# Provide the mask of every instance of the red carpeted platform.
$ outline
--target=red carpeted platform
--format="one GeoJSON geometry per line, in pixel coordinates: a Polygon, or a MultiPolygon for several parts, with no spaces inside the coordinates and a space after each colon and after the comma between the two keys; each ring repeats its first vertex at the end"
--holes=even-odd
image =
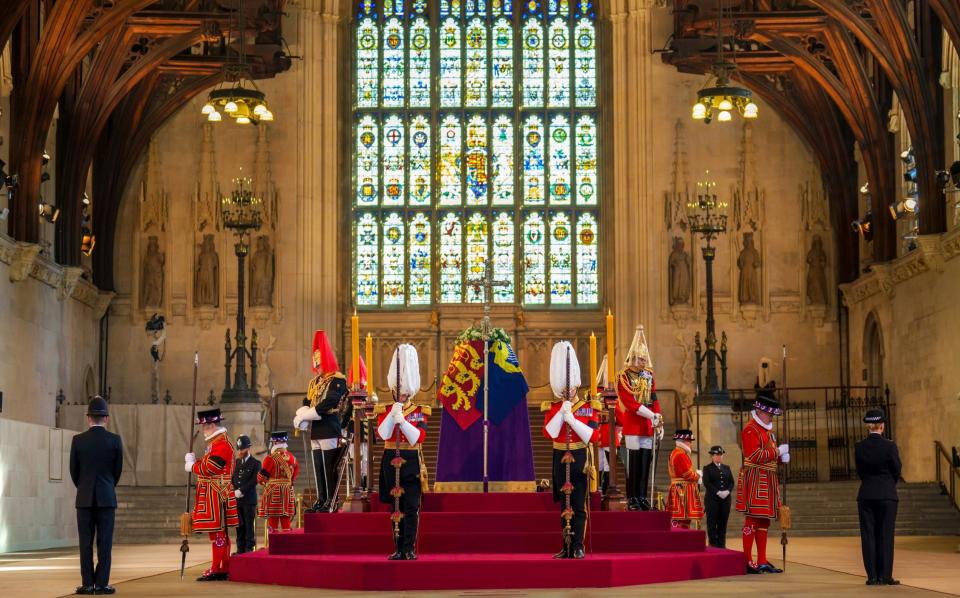
{"type": "Polygon", "coordinates": [[[741,553],[705,547],[704,532],[671,528],[667,512],[601,512],[595,495],[586,538],[587,557],[582,560],[554,560],[550,556],[561,547],[559,513],[549,494],[518,493],[465,494],[435,493],[424,496],[418,543],[418,561],[388,562],[385,556],[394,550],[387,507],[373,500],[374,512],[305,515],[304,529],[270,535],[270,548],[232,558],[231,581],[350,590],[417,590],[610,587],[743,574],[741,553]]]}

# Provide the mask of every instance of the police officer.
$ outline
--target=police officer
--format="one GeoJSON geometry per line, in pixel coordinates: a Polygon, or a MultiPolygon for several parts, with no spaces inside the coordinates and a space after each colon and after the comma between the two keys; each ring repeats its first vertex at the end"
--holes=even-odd
{"type": "Polygon", "coordinates": [[[857,443],[855,449],[856,472],[862,482],[857,497],[863,559],[867,577],[866,585],[897,585],[901,583],[892,577],[895,523],[898,504],[896,485],[901,475],[901,462],[897,447],[894,442],[883,437],[885,426],[885,415],[881,409],[869,409],[863,419],[869,432],[867,438],[857,443]]]}
{"type": "Polygon", "coordinates": [[[232,478],[232,482],[238,506],[239,522],[236,533],[237,543],[237,553],[252,552],[256,547],[255,521],[257,506],[257,475],[261,468],[261,463],[250,454],[251,441],[247,435],[240,435],[236,442],[238,453],[232,478]]]}
{"type": "Polygon", "coordinates": [[[703,468],[703,480],[705,491],[705,509],[709,542],[710,546],[721,548],[725,548],[727,525],[732,501],[731,497],[734,481],[730,467],[723,463],[724,449],[720,446],[713,446],[709,451],[712,461],[703,468]]]}

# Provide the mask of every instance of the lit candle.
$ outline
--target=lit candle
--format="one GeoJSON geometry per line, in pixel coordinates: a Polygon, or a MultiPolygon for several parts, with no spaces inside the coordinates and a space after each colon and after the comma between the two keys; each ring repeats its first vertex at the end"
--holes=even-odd
{"type": "Polygon", "coordinates": [[[353,378],[355,388],[359,386],[359,378],[360,374],[359,367],[359,319],[355,309],[351,319],[351,336],[352,380],[353,378]]]}
{"type": "Polygon", "coordinates": [[[373,365],[373,341],[369,332],[366,337],[365,354],[367,373],[367,392],[369,396],[372,396],[374,390],[373,377],[374,366],[373,365]]]}
{"type": "Polygon", "coordinates": [[[591,397],[596,399],[597,391],[597,343],[595,334],[592,331],[589,340],[589,354],[590,376],[590,381],[591,397]]]}
{"type": "Polygon", "coordinates": [[[606,318],[607,363],[607,383],[608,387],[613,387],[615,380],[615,356],[614,333],[614,317],[609,309],[606,318]]]}

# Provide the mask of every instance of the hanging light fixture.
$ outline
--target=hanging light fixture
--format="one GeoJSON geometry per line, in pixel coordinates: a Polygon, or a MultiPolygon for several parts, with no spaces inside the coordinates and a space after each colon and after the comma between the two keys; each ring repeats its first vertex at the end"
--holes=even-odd
{"type": "Polygon", "coordinates": [[[722,33],[723,1],[719,1],[717,11],[717,59],[711,67],[711,71],[705,87],[698,91],[697,102],[693,105],[691,115],[694,120],[700,120],[707,124],[711,123],[715,118],[720,122],[731,122],[734,109],[744,118],[752,120],[758,118],[758,106],[753,101],[751,91],[732,83],[730,79],[736,68],[735,62],[726,62],[724,55],[724,42],[722,33]]]}
{"type": "Polygon", "coordinates": [[[262,121],[273,121],[273,114],[268,107],[265,94],[258,89],[252,78],[250,67],[245,60],[245,31],[243,26],[244,2],[240,0],[238,7],[238,28],[240,36],[239,62],[225,65],[223,81],[209,93],[207,101],[202,107],[201,112],[209,122],[221,122],[224,114],[231,116],[236,124],[256,124],[262,121]],[[228,80],[232,86],[226,87],[228,80]]]}

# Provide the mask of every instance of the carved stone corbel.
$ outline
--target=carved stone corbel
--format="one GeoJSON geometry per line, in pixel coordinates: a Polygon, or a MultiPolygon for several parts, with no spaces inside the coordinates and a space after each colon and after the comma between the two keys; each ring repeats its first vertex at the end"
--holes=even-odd
{"type": "Polygon", "coordinates": [[[92,307],[94,312],[94,316],[97,321],[103,318],[115,295],[114,291],[100,291],[94,304],[92,307]]]}
{"type": "Polygon", "coordinates": [[[938,273],[942,273],[944,269],[944,263],[945,259],[942,242],[941,235],[937,234],[933,235],[920,235],[915,239],[920,250],[923,260],[929,269],[938,273]]]}
{"type": "Polygon", "coordinates": [[[57,297],[59,301],[64,301],[72,296],[80,280],[83,273],[83,269],[78,267],[64,267],[62,272],[61,279],[57,287],[57,297]]]}
{"type": "Polygon", "coordinates": [[[892,268],[887,264],[872,264],[871,269],[875,275],[880,290],[888,296],[892,298],[895,293],[895,287],[896,285],[892,273],[892,268]]]}
{"type": "Polygon", "coordinates": [[[9,278],[12,283],[23,281],[31,273],[35,261],[41,249],[41,245],[31,243],[17,242],[12,253],[9,268],[9,278]]]}

